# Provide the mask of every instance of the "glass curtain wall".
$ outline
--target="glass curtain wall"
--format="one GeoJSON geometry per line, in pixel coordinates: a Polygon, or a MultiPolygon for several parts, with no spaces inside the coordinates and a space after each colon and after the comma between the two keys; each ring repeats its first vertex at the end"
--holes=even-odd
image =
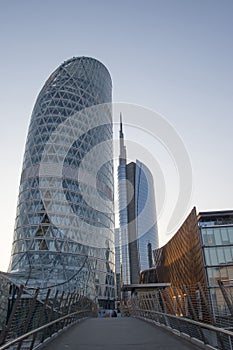
{"type": "Polygon", "coordinates": [[[112,92],[112,84],[110,74],[104,65],[95,59],[88,57],[78,57],[66,61],[54,71],[45,84],[38,97],[32,113],[26,145],[20,185],[11,260],[9,270],[11,276],[16,282],[31,286],[41,287],[58,286],[62,289],[70,289],[81,288],[86,295],[108,301],[114,298],[114,222],[113,199],[112,128],[112,114],[111,110],[112,92]],[[45,173],[40,177],[41,163],[46,161],[52,163],[47,177],[45,173]],[[80,180],[79,175],[85,162],[85,174],[91,178],[95,175],[94,182],[80,180]],[[98,205],[99,197],[108,202],[108,212],[99,210],[98,205]],[[99,112],[96,106],[101,104],[108,104],[99,112]],[[62,159],[62,166],[61,175],[56,175],[59,168],[62,159]],[[93,174],[93,169],[98,169],[97,174],[93,174]],[[101,144],[101,153],[97,148],[101,144]]]}

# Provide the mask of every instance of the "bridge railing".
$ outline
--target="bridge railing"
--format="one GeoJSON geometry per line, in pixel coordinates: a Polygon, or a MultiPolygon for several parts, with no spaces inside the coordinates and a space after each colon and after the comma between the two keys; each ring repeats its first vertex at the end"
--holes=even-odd
{"type": "Polygon", "coordinates": [[[67,315],[59,318],[42,326],[37,328],[18,337],[12,340],[1,346],[0,345],[0,350],[13,349],[18,349],[16,350],[24,349],[31,350],[37,347],[46,340],[47,340],[55,334],[62,331],[62,330],[84,318],[96,314],[91,308],[78,311],[74,312],[67,315]]]}
{"type": "Polygon", "coordinates": [[[233,330],[233,283],[229,284],[229,282],[225,283],[219,281],[220,287],[208,288],[200,283],[196,283],[192,285],[182,285],[176,286],[172,285],[162,288],[158,287],[153,289],[141,288],[133,292],[133,297],[129,299],[129,303],[136,303],[137,308],[144,309],[153,310],[172,315],[186,317],[186,318],[210,324],[220,328],[231,329],[233,330]]]}
{"type": "Polygon", "coordinates": [[[90,316],[97,316],[97,308],[95,303],[84,295],[82,290],[76,290],[72,292],[67,292],[53,288],[45,290],[26,288],[24,285],[18,286],[8,281],[6,285],[2,283],[6,288],[3,295],[3,288],[0,288],[0,299],[4,305],[4,314],[1,318],[0,331],[0,349],[10,348],[13,344],[17,344],[16,349],[20,350],[23,344],[23,349],[28,349],[32,350],[37,345],[55,333],[85,317],[90,316]]]}
{"type": "Polygon", "coordinates": [[[168,314],[156,311],[135,308],[133,305],[128,310],[129,315],[153,322],[158,325],[163,326],[186,339],[190,340],[200,346],[208,345],[215,349],[228,350],[233,350],[233,332],[228,330],[213,326],[213,325],[200,322],[183,317],[168,314]]]}
{"type": "Polygon", "coordinates": [[[142,318],[154,322],[178,333],[183,336],[200,343],[209,345],[216,349],[229,350],[233,350],[233,313],[232,300],[229,292],[230,288],[223,288],[223,286],[215,293],[218,298],[218,304],[212,302],[208,289],[204,289],[202,285],[199,283],[193,286],[181,286],[177,287],[171,286],[165,288],[149,289],[151,290],[143,289],[136,291],[128,301],[122,305],[122,314],[128,316],[133,316],[142,318]]]}

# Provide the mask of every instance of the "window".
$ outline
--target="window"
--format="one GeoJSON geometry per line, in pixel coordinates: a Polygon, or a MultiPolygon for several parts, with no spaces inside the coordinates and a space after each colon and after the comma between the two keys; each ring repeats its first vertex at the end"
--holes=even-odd
{"type": "Polygon", "coordinates": [[[229,240],[227,232],[227,228],[221,228],[221,232],[222,240],[223,244],[229,243],[229,240]]]}
{"type": "Polygon", "coordinates": [[[222,245],[222,239],[220,234],[220,230],[219,228],[215,228],[214,231],[214,233],[216,245],[222,245]]]}
{"type": "Polygon", "coordinates": [[[233,243],[233,227],[228,227],[228,234],[230,243],[233,243]]]}
{"type": "Polygon", "coordinates": [[[216,268],[209,268],[207,269],[207,273],[209,281],[209,285],[212,286],[216,286],[218,285],[217,281],[220,277],[220,272],[218,267],[214,267],[216,268]]]}
{"type": "Polygon", "coordinates": [[[224,248],[225,252],[226,262],[228,263],[232,263],[233,262],[232,259],[231,247],[226,247],[224,248]]]}
{"type": "Polygon", "coordinates": [[[204,245],[209,246],[215,245],[215,240],[214,233],[213,229],[203,229],[202,232],[203,237],[203,241],[204,245]]]}
{"type": "Polygon", "coordinates": [[[221,280],[228,280],[228,272],[226,267],[220,267],[220,276],[221,280]]]}
{"type": "Polygon", "coordinates": [[[218,260],[216,248],[212,248],[208,251],[210,251],[210,259],[211,265],[218,265],[218,260]]]}
{"type": "Polygon", "coordinates": [[[225,263],[224,248],[220,247],[216,248],[218,260],[218,263],[221,264],[225,263]]]}

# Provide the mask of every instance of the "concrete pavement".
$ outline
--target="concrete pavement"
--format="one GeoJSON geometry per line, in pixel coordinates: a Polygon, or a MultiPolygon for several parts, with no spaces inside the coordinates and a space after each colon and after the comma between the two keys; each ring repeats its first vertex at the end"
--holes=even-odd
{"type": "Polygon", "coordinates": [[[140,349],[145,350],[167,350],[171,349],[188,350],[197,350],[199,348],[187,341],[174,335],[168,331],[162,329],[146,322],[134,318],[125,317],[121,318],[94,318],[88,319],[72,327],[60,335],[43,348],[46,350],[99,350],[103,349],[122,350],[136,350],[140,349]]]}

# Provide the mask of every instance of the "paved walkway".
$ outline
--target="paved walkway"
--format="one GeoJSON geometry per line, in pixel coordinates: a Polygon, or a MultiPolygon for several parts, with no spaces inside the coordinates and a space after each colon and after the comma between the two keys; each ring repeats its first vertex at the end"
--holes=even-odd
{"type": "Polygon", "coordinates": [[[145,350],[167,350],[171,349],[188,350],[195,350],[200,349],[187,341],[174,335],[168,331],[162,329],[146,322],[133,318],[123,317],[125,318],[94,318],[88,319],[72,327],[49,343],[44,349],[49,350],[106,350],[110,349],[115,350],[136,350],[140,349],[145,350]]]}

